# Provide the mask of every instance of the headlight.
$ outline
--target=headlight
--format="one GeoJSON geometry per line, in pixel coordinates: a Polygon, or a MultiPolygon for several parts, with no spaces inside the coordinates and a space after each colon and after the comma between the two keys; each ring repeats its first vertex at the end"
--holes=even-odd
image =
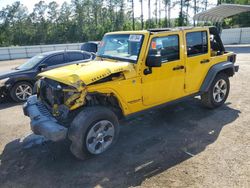
{"type": "Polygon", "coordinates": [[[5,84],[9,79],[10,78],[3,78],[5,79],[1,79],[0,82],[0,87],[4,86],[5,84]]]}

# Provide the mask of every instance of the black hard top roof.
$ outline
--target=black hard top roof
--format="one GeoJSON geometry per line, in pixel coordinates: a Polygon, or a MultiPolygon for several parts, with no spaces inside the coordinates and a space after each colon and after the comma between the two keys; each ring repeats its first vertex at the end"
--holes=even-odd
{"type": "Polygon", "coordinates": [[[154,32],[162,32],[173,31],[188,30],[194,29],[197,28],[211,28],[209,27],[196,27],[189,26],[185,27],[181,27],[167,28],[160,28],[148,29],[148,31],[153,33],[154,32]]]}

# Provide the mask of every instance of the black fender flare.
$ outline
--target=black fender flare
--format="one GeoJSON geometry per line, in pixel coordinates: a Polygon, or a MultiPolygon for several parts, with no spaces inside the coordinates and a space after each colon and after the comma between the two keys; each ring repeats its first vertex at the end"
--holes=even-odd
{"type": "Polygon", "coordinates": [[[207,92],[215,77],[218,73],[224,70],[229,76],[233,76],[235,73],[235,68],[234,63],[229,61],[224,61],[226,62],[223,62],[213,65],[209,70],[200,88],[200,92],[203,93],[203,92],[207,92]]]}

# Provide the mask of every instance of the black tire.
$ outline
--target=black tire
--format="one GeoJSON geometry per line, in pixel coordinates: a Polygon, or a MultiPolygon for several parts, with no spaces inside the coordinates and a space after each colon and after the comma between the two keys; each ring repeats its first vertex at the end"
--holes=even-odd
{"type": "Polygon", "coordinates": [[[211,109],[216,108],[224,104],[228,96],[230,89],[230,82],[228,76],[224,73],[219,73],[215,78],[212,83],[208,91],[202,94],[201,97],[201,101],[204,106],[211,109]],[[226,90],[225,94],[221,92],[220,96],[221,100],[221,101],[215,98],[214,95],[214,91],[216,91],[216,85],[219,81],[224,82],[225,85],[226,83],[226,90]]]}
{"type": "Polygon", "coordinates": [[[38,82],[35,82],[34,87],[33,85],[32,95],[36,95],[37,93],[38,86],[38,82]]]}
{"type": "MultiPolygon", "coordinates": [[[[75,157],[82,160],[87,158],[92,155],[96,155],[100,154],[104,152],[108,149],[117,141],[119,133],[119,123],[116,115],[109,109],[105,107],[97,106],[93,107],[87,107],[76,116],[72,122],[70,127],[69,130],[68,137],[72,142],[70,148],[71,151],[75,157]],[[96,127],[98,123],[103,122],[103,121],[110,122],[112,125],[112,131],[114,128],[114,134],[111,140],[110,144],[103,152],[99,153],[92,153],[87,144],[91,144],[87,138],[92,130],[96,127]]],[[[96,141],[97,137],[91,137],[97,142],[96,146],[101,143],[98,141],[96,141]]],[[[104,142],[105,136],[102,141],[101,146],[104,142]]],[[[99,127],[97,130],[100,130],[100,125],[99,127]]],[[[110,140],[110,138],[108,138],[108,143],[110,140]]]]}
{"type": "Polygon", "coordinates": [[[32,91],[33,85],[31,83],[24,81],[20,81],[22,82],[18,82],[11,88],[10,93],[11,98],[16,102],[25,102],[27,100],[28,96],[23,99],[21,99],[21,98],[17,96],[17,90],[19,86],[26,86],[30,88],[31,88],[31,94],[32,96],[32,91]]]}

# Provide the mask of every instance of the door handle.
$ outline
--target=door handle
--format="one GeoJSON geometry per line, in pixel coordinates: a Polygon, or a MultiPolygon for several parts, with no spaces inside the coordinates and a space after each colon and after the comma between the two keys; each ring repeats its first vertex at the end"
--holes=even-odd
{"type": "Polygon", "coordinates": [[[177,66],[173,68],[173,71],[178,70],[184,69],[185,68],[182,64],[181,66],[177,66]]]}
{"type": "Polygon", "coordinates": [[[203,59],[205,60],[201,60],[200,63],[202,64],[209,63],[211,61],[208,59],[203,59]]]}

